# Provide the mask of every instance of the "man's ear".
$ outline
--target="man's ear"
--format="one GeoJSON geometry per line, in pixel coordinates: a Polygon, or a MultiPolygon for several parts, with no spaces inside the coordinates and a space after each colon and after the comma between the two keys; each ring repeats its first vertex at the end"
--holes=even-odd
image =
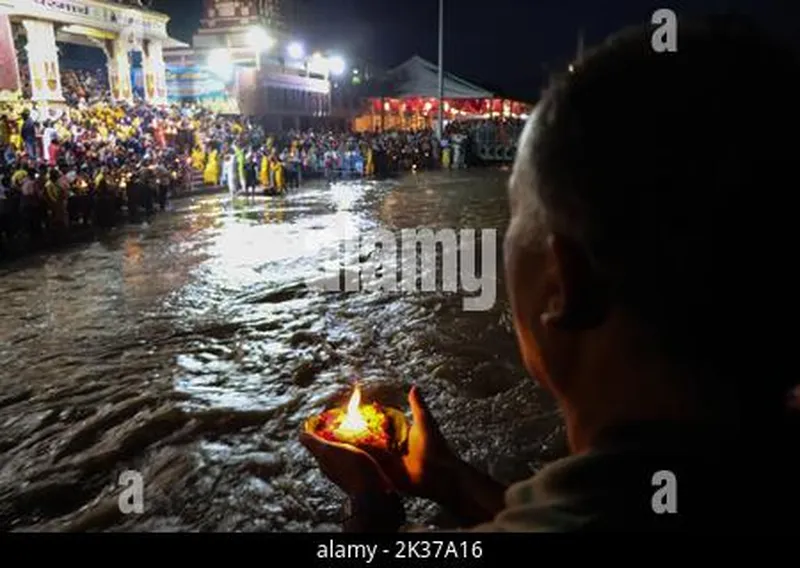
{"type": "Polygon", "coordinates": [[[552,234],[547,239],[548,253],[553,263],[559,283],[560,295],[559,301],[540,317],[544,326],[567,331],[583,331],[595,328],[605,322],[609,309],[609,300],[607,290],[596,273],[585,249],[579,243],[562,235],[552,234]]]}

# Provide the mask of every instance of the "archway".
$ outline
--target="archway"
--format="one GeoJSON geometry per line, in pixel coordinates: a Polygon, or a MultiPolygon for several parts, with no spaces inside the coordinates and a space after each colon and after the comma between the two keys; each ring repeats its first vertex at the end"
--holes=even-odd
{"type": "Polygon", "coordinates": [[[106,56],[106,65],[97,65],[96,69],[107,68],[111,96],[117,100],[131,100],[133,96],[132,84],[136,84],[139,92],[150,102],[163,104],[167,100],[165,67],[163,59],[164,46],[183,47],[187,45],[170,37],[167,32],[168,16],[149,10],[142,10],[137,2],[129,4],[87,1],[79,6],[64,2],[45,2],[37,0],[18,0],[10,3],[0,3],[0,33],[0,61],[21,59],[26,68],[17,72],[17,66],[0,78],[9,98],[20,94],[20,83],[27,83],[27,92],[32,100],[45,106],[63,104],[64,100],[59,60],[63,55],[61,47],[68,43],[101,48],[106,56]],[[15,43],[10,24],[18,24],[15,43]],[[132,57],[129,53],[132,49],[141,53],[132,57]],[[23,34],[25,38],[24,50],[20,44],[23,34]],[[141,65],[141,73],[136,72],[141,65]]]}

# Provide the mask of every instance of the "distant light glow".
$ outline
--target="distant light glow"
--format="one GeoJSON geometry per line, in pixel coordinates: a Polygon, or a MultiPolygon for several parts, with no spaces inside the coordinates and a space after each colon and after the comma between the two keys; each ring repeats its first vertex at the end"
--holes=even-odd
{"type": "Polygon", "coordinates": [[[326,58],[319,52],[315,52],[310,58],[308,64],[309,71],[313,73],[323,75],[327,75],[329,70],[328,67],[328,62],[326,58]]]}
{"type": "Polygon", "coordinates": [[[289,44],[287,48],[287,53],[291,59],[298,60],[303,58],[305,51],[303,45],[296,41],[289,44]]]}
{"type": "Polygon", "coordinates": [[[343,74],[346,68],[346,64],[343,58],[339,56],[333,56],[328,59],[328,65],[330,73],[335,76],[338,76],[343,74]]]}
{"type": "Polygon", "coordinates": [[[211,71],[225,81],[231,80],[234,70],[234,65],[230,51],[224,48],[213,49],[209,54],[207,64],[211,71]]]}
{"type": "Polygon", "coordinates": [[[252,26],[248,32],[247,36],[247,40],[251,47],[266,51],[270,49],[274,46],[275,42],[274,38],[262,27],[258,26],[252,26]]]}

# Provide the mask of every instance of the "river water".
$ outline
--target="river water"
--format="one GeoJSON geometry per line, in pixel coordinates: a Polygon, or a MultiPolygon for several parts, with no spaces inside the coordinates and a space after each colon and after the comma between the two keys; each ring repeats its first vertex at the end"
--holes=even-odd
{"type": "MultiPolygon", "coordinates": [[[[296,439],[305,418],[345,399],[358,379],[366,396],[407,410],[406,391],[418,383],[451,443],[465,459],[507,483],[522,479],[563,452],[563,431],[550,399],[529,379],[519,361],[502,280],[501,243],[508,216],[505,189],[507,172],[497,171],[416,174],[399,181],[312,184],[285,197],[240,199],[232,206],[225,195],[182,198],[149,226],[122,227],[102,240],[15,261],[0,268],[0,529],[59,531],[293,531],[336,530],[341,498],[296,439]],[[419,227],[497,229],[497,299],[488,311],[465,311],[463,292],[323,291],[317,284],[344,234],[369,234],[419,227]],[[118,504],[120,473],[137,470],[144,481],[145,513],[122,514],[118,504]]],[[[413,499],[406,504],[411,521],[446,522],[434,505],[413,499]]],[[[363,253],[352,261],[379,262],[363,253]]]]}

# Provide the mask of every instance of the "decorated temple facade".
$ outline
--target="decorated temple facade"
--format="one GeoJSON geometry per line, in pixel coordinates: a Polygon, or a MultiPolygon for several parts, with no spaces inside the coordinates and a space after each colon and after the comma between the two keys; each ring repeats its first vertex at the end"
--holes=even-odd
{"type": "Polygon", "coordinates": [[[143,70],[145,98],[155,104],[166,103],[168,99],[165,62],[163,56],[163,49],[185,45],[167,35],[168,16],[139,6],[101,0],[65,0],[57,2],[46,0],[15,0],[11,2],[0,2],[0,60],[9,63],[0,76],[0,97],[11,98],[18,96],[21,88],[20,71],[17,63],[19,59],[12,29],[16,28],[25,35],[24,47],[30,81],[32,100],[45,106],[62,104],[64,100],[60,76],[58,43],[71,43],[101,48],[106,56],[111,94],[117,101],[133,100],[130,60],[132,52],[140,52],[143,70]]]}
{"type": "Polygon", "coordinates": [[[284,16],[285,0],[206,0],[200,27],[193,37],[190,48],[171,49],[166,52],[168,71],[168,83],[175,99],[189,99],[207,103],[218,110],[258,117],[269,126],[279,128],[299,126],[311,119],[329,116],[331,100],[331,85],[327,73],[316,70],[309,59],[313,53],[294,60],[286,56],[286,48],[292,40],[284,16]],[[231,73],[222,73],[219,65],[213,62],[223,60],[232,67],[231,73]],[[269,45],[259,38],[269,38],[269,45]]]}
{"type": "Polygon", "coordinates": [[[276,0],[205,0],[200,27],[192,39],[192,47],[196,50],[206,50],[224,48],[231,50],[234,61],[246,62],[248,58],[252,59],[257,55],[249,41],[248,32],[254,27],[259,26],[274,32],[280,30],[282,26],[276,0]]]}

